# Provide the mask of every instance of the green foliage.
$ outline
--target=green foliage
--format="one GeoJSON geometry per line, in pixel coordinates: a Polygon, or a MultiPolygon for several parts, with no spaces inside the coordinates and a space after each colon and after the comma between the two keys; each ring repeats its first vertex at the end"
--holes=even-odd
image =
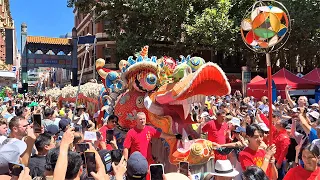
{"type": "MultiPolygon", "coordinates": [[[[231,50],[232,45],[235,41],[236,34],[239,32],[239,28],[234,24],[234,20],[230,18],[229,13],[231,6],[231,2],[228,0],[220,0],[208,7],[204,9],[202,13],[198,15],[195,15],[193,19],[189,19],[186,23],[186,31],[189,39],[193,41],[191,42],[196,45],[198,44],[205,45],[213,46],[215,50],[231,50]]],[[[194,11],[193,7],[190,7],[189,13],[194,15],[194,11]]]]}
{"type": "MultiPolygon", "coordinates": [[[[145,45],[150,45],[150,54],[159,56],[166,55],[176,57],[180,54],[187,54],[191,52],[195,52],[200,48],[210,49],[224,61],[231,57],[236,57],[242,64],[251,66],[253,70],[264,71],[265,63],[264,56],[256,54],[247,48],[242,41],[239,30],[239,27],[244,14],[253,4],[256,0],[167,0],[163,1],[157,0],[101,0],[97,2],[96,0],[68,0],[68,7],[77,7],[83,12],[88,12],[92,7],[96,6],[96,12],[98,15],[103,11],[109,12],[103,19],[109,22],[107,26],[106,31],[111,40],[117,41],[117,54],[120,59],[139,51],[145,45]]],[[[290,38],[284,48],[272,54],[273,65],[279,58],[282,66],[295,71],[296,56],[300,61],[302,65],[308,66],[308,70],[320,64],[320,0],[280,0],[287,7],[292,19],[294,19],[290,38]]]]}

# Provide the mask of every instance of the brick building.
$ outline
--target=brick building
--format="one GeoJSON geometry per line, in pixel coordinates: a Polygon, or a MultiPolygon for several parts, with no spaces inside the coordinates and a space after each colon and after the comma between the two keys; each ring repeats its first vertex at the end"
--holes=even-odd
{"type": "MultiPolygon", "coordinates": [[[[108,37],[104,31],[105,29],[104,27],[106,22],[102,20],[97,20],[99,16],[95,14],[95,8],[92,9],[90,13],[86,14],[81,13],[77,8],[74,11],[74,21],[75,27],[77,31],[77,36],[84,36],[89,34],[96,35],[97,41],[96,46],[90,46],[88,55],[86,60],[83,77],[82,82],[86,82],[92,78],[98,79],[98,76],[95,70],[95,59],[102,58],[106,60],[106,68],[112,69],[116,68],[115,45],[115,41],[108,41],[108,37]],[[96,56],[96,58],[93,57],[96,56]]],[[[78,46],[78,78],[81,72],[82,64],[85,58],[85,46],[78,46]]]]}

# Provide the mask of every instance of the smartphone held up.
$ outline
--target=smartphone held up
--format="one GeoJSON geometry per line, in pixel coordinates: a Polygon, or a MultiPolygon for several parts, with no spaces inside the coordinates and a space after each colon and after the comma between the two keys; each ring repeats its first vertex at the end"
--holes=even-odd
{"type": "Polygon", "coordinates": [[[85,162],[87,171],[87,174],[89,178],[92,178],[91,172],[96,172],[96,167],[95,152],[85,151],[84,154],[85,158],[85,162]]]}
{"type": "Polygon", "coordinates": [[[150,172],[151,180],[163,180],[164,168],[163,164],[151,164],[150,167],[150,172]]]}
{"type": "Polygon", "coordinates": [[[112,141],[114,137],[114,130],[110,129],[109,130],[108,129],[106,133],[107,135],[106,140],[107,144],[110,144],[110,141],[112,141]]]}
{"type": "Polygon", "coordinates": [[[33,117],[33,124],[34,132],[37,133],[41,133],[42,122],[41,124],[42,119],[41,114],[33,114],[32,119],[33,117]]]}

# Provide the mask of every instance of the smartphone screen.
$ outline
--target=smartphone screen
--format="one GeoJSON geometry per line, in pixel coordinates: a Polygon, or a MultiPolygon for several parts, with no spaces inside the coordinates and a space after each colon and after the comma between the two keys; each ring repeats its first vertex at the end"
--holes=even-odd
{"type": "Polygon", "coordinates": [[[111,143],[109,142],[113,140],[114,132],[114,130],[107,130],[107,134],[106,132],[107,136],[106,139],[107,137],[107,143],[111,143]]]}
{"type": "Polygon", "coordinates": [[[104,161],[106,173],[110,173],[112,170],[112,162],[111,155],[112,154],[108,153],[104,156],[104,161]]]}
{"type": "Polygon", "coordinates": [[[85,152],[88,148],[89,150],[89,144],[85,143],[78,143],[78,145],[77,143],[75,147],[77,152],[85,152]]]}
{"type": "Polygon", "coordinates": [[[24,168],[25,167],[21,164],[12,163],[8,163],[9,167],[9,174],[12,176],[19,176],[21,172],[24,168]]]}
{"type": "Polygon", "coordinates": [[[180,173],[186,175],[184,176],[188,176],[189,168],[189,163],[187,162],[181,162],[180,161],[179,166],[180,173]]]}
{"type": "Polygon", "coordinates": [[[101,139],[101,135],[100,132],[96,132],[97,140],[100,140],[101,139]]]}
{"type": "Polygon", "coordinates": [[[92,177],[91,173],[89,172],[96,172],[96,165],[95,156],[95,152],[84,152],[85,160],[87,171],[87,173],[88,177],[92,177]]]}
{"type": "Polygon", "coordinates": [[[151,164],[150,167],[151,180],[163,180],[163,177],[162,177],[164,173],[164,168],[162,164],[151,164]]]}
{"type": "Polygon", "coordinates": [[[41,123],[41,119],[42,119],[40,114],[33,114],[33,124],[34,132],[37,133],[41,133],[41,125],[42,127],[41,123]]]}

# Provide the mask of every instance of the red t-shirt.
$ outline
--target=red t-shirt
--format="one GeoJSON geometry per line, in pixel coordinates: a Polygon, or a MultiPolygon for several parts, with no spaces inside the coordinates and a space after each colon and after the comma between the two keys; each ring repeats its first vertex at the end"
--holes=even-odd
{"type": "Polygon", "coordinates": [[[302,166],[298,166],[289,170],[285,176],[283,180],[291,180],[295,179],[300,180],[315,180],[319,172],[320,172],[318,167],[316,171],[312,172],[305,170],[302,166]]]}
{"type": "Polygon", "coordinates": [[[288,148],[291,142],[286,130],[282,130],[284,131],[279,131],[275,132],[274,136],[274,140],[273,143],[275,144],[276,148],[276,152],[274,156],[277,162],[280,166],[285,159],[288,151],[288,148]]]}
{"type": "MultiPolygon", "coordinates": [[[[106,126],[108,125],[106,125],[102,126],[99,130],[99,131],[101,135],[101,141],[107,142],[106,141],[107,138],[106,133],[107,135],[106,131],[110,129],[106,126]]],[[[113,150],[113,146],[112,148],[111,144],[106,144],[106,149],[109,150],[113,150]]]]}
{"type": "Polygon", "coordinates": [[[152,156],[151,147],[151,143],[150,145],[151,138],[159,138],[161,134],[162,133],[158,131],[154,128],[150,126],[145,126],[145,128],[141,130],[141,129],[134,128],[129,130],[124,141],[124,148],[130,149],[129,150],[129,157],[133,152],[138,151],[149,161],[147,162],[152,162],[152,156]]]}
{"type": "Polygon", "coordinates": [[[212,120],[208,122],[202,129],[203,132],[207,132],[208,134],[208,140],[212,141],[210,142],[215,142],[219,144],[225,144],[226,142],[226,133],[228,129],[228,125],[225,123],[219,124],[216,120],[212,120]]]}
{"type": "Polygon", "coordinates": [[[253,165],[260,167],[262,166],[264,159],[266,153],[265,150],[261,149],[259,149],[256,151],[253,150],[248,147],[247,146],[244,150],[239,153],[239,159],[241,166],[244,172],[247,169],[245,168],[253,165]]]}

